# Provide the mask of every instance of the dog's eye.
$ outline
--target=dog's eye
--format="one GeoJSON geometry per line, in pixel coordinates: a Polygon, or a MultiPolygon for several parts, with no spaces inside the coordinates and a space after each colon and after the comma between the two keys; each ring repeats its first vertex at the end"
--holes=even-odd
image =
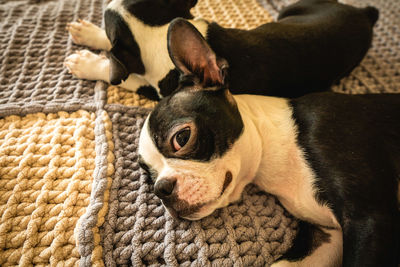
{"type": "Polygon", "coordinates": [[[190,138],[191,131],[189,127],[186,127],[177,132],[173,137],[172,142],[172,147],[173,147],[175,151],[179,151],[182,147],[184,147],[189,140],[190,138]]]}

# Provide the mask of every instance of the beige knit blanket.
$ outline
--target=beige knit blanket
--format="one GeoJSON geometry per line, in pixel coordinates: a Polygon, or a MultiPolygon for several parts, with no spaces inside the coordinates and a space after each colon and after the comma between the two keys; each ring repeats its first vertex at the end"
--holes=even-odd
{"type": "MultiPolygon", "coordinates": [[[[65,30],[66,23],[82,18],[101,26],[104,0],[0,0],[0,266],[212,266],[267,266],[289,248],[296,231],[296,221],[286,213],[276,200],[253,186],[247,188],[241,201],[218,211],[200,221],[194,222],[173,219],[167,214],[137,164],[137,141],[141,124],[154,103],[126,90],[99,83],[78,80],[68,74],[62,64],[66,56],[81,48],[71,43],[65,30]]],[[[377,92],[400,92],[400,6],[396,0],[345,0],[356,5],[372,4],[380,9],[381,15],[375,30],[374,46],[359,66],[333,90],[352,93],[377,92]]],[[[293,0],[200,0],[192,12],[196,15],[216,21],[225,26],[251,28],[275,18],[279,9],[293,0]]]]}

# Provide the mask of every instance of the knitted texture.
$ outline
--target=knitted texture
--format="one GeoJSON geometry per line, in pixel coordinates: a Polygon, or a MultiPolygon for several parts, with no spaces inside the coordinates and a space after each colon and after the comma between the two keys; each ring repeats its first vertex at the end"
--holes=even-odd
{"type": "Polygon", "coordinates": [[[131,91],[117,86],[109,86],[107,90],[107,104],[121,104],[127,106],[140,106],[150,108],[154,107],[157,103],[148,99],[143,96],[142,96],[131,91]]]}
{"type": "Polygon", "coordinates": [[[218,22],[221,26],[228,27],[246,29],[254,28],[264,23],[271,22],[273,19],[271,15],[255,0],[235,0],[231,1],[225,0],[200,0],[192,10],[193,16],[205,18],[210,21],[218,22]]]}
{"type": "Polygon", "coordinates": [[[103,261],[103,250],[100,237],[99,228],[104,222],[105,217],[108,211],[109,193],[112,181],[112,177],[114,173],[114,156],[112,152],[114,146],[112,140],[111,130],[112,126],[107,113],[102,109],[98,109],[95,128],[96,142],[96,164],[93,177],[94,178],[90,200],[90,204],[87,209],[85,214],[80,218],[80,222],[76,228],[78,233],[79,250],[81,257],[80,266],[104,266],[103,261]]]}
{"type": "MultiPolygon", "coordinates": [[[[136,150],[140,128],[147,114],[155,103],[126,90],[99,82],[82,81],[71,76],[62,65],[65,57],[81,47],[72,44],[65,29],[66,23],[81,18],[100,25],[105,4],[102,0],[0,0],[0,266],[53,266],[57,265],[104,266],[193,266],[267,266],[288,248],[295,233],[296,221],[286,214],[275,198],[251,186],[246,188],[241,201],[219,210],[199,221],[193,222],[172,219],[152,192],[152,186],[138,167],[136,150]]],[[[334,90],[348,93],[381,92],[400,92],[400,52],[400,6],[396,0],[343,0],[354,5],[374,5],[380,9],[380,18],[375,29],[373,46],[359,67],[335,86],[334,90]]],[[[277,17],[278,10],[293,0],[200,0],[193,10],[194,15],[219,22],[223,26],[249,29],[277,17]]]]}
{"type": "Polygon", "coordinates": [[[113,126],[113,138],[115,145],[115,175],[111,189],[110,198],[110,209],[104,225],[103,242],[106,266],[209,266],[264,266],[271,263],[285,251],[289,248],[295,233],[296,222],[285,215],[283,210],[272,196],[260,192],[254,186],[245,191],[242,201],[215,212],[211,215],[199,221],[193,222],[182,220],[174,220],[163,208],[160,201],[153,193],[153,186],[147,181],[147,177],[140,172],[137,160],[137,149],[139,132],[147,113],[140,109],[114,106],[109,106],[108,110],[110,114],[113,126]]]}
{"type": "Polygon", "coordinates": [[[89,203],[93,171],[95,166],[94,135],[94,114],[86,111],[79,111],[72,113],[60,112],[53,114],[34,113],[23,117],[17,116],[9,116],[0,120],[0,212],[1,216],[0,227],[0,266],[56,265],[61,264],[67,266],[76,265],[80,257],[75,244],[74,229],[78,219],[84,212],[89,203]]]}
{"type": "Polygon", "coordinates": [[[63,66],[65,57],[79,47],[72,44],[65,29],[67,23],[78,18],[83,18],[98,24],[102,21],[102,0],[38,1],[16,1],[0,0],[0,115],[20,114],[30,112],[34,108],[36,112],[45,111],[56,111],[61,104],[64,110],[75,111],[82,107],[89,110],[94,110],[93,92],[94,82],[74,79],[71,76],[63,66]]]}
{"type": "Polygon", "coordinates": [[[99,228],[108,210],[108,191],[104,190],[101,194],[93,194],[92,188],[110,188],[113,171],[113,161],[111,133],[111,124],[103,108],[106,99],[105,88],[96,90],[95,83],[76,79],[66,72],[63,63],[65,57],[79,47],[72,44],[65,29],[66,23],[81,17],[96,23],[101,23],[104,4],[101,0],[69,1],[52,1],[0,1],[0,61],[0,114],[2,131],[0,137],[0,181],[1,185],[0,266],[18,266],[78,265],[89,261],[91,265],[103,265],[99,228]],[[79,232],[80,227],[90,227],[90,234],[79,232]]]}

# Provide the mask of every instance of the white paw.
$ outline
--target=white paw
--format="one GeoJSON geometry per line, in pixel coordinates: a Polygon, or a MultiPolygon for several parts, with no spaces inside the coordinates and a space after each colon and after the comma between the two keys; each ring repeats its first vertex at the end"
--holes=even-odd
{"type": "Polygon", "coordinates": [[[87,21],[79,19],[78,22],[74,22],[68,23],[66,27],[72,40],[75,44],[84,45],[89,47],[93,49],[97,49],[109,51],[111,49],[111,45],[108,39],[104,30],[97,26],[87,21]]]}
{"type": "Polygon", "coordinates": [[[109,60],[104,56],[95,54],[87,50],[81,50],[67,57],[64,62],[64,66],[68,69],[69,73],[71,73],[75,76],[81,79],[94,80],[100,80],[107,81],[109,73],[108,72],[109,60]]]}

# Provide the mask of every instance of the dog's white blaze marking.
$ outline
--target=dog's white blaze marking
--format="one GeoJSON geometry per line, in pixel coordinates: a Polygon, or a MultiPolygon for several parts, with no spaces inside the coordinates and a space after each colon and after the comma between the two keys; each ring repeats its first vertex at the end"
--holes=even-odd
{"type": "Polygon", "coordinates": [[[159,172],[163,169],[165,164],[165,160],[162,154],[160,153],[152,140],[148,130],[149,126],[148,128],[149,115],[146,119],[144,124],[142,128],[139,140],[139,146],[138,151],[139,155],[141,155],[146,163],[150,165],[149,167],[153,168],[159,172]]]}
{"type": "Polygon", "coordinates": [[[265,97],[245,95],[235,96],[244,121],[251,120],[256,124],[257,130],[257,134],[261,135],[263,153],[257,175],[253,181],[265,191],[277,196],[286,209],[298,218],[324,226],[331,227],[340,228],[339,224],[329,207],[319,204],[314,197],[315,195],[315,175],[305,160],[302,149],[298,146],[296,141],[297,135],[297,129],[295,123],[292,118],[292,111],[285,99],[269,97],[265,97]]]}
{"type": "MultiPolygon", "coordinates": [[[[122,5],[122,0],[114,0],[106,7],[119,13],[127,23],[141,51],[141,57],[146,70],[144,77],[151,85],[159,90],[158,82],[166,76],[171,69],[175,68],[169,56],[167,46],[167,33],[169,24],[158,26],[149,26],[145,24],[125,10],[122,5]]],[[[189,20],[200,32],[204,37],[207,31],[208,25],[204,20],[189,20]]]]}
{"type": "Polygon", "coordinates": [[[318,247],[309,255],[303,259],[299,261],[294,262],[290,262],[285,260],[279,261],[271,265],[271,267],[336,267],[341,266],[342,252],[342,233],[340,230],[332,229],[327,229],[321,228],[321,230],[330,235],[330,242],[323,243],[318,247]]]}

